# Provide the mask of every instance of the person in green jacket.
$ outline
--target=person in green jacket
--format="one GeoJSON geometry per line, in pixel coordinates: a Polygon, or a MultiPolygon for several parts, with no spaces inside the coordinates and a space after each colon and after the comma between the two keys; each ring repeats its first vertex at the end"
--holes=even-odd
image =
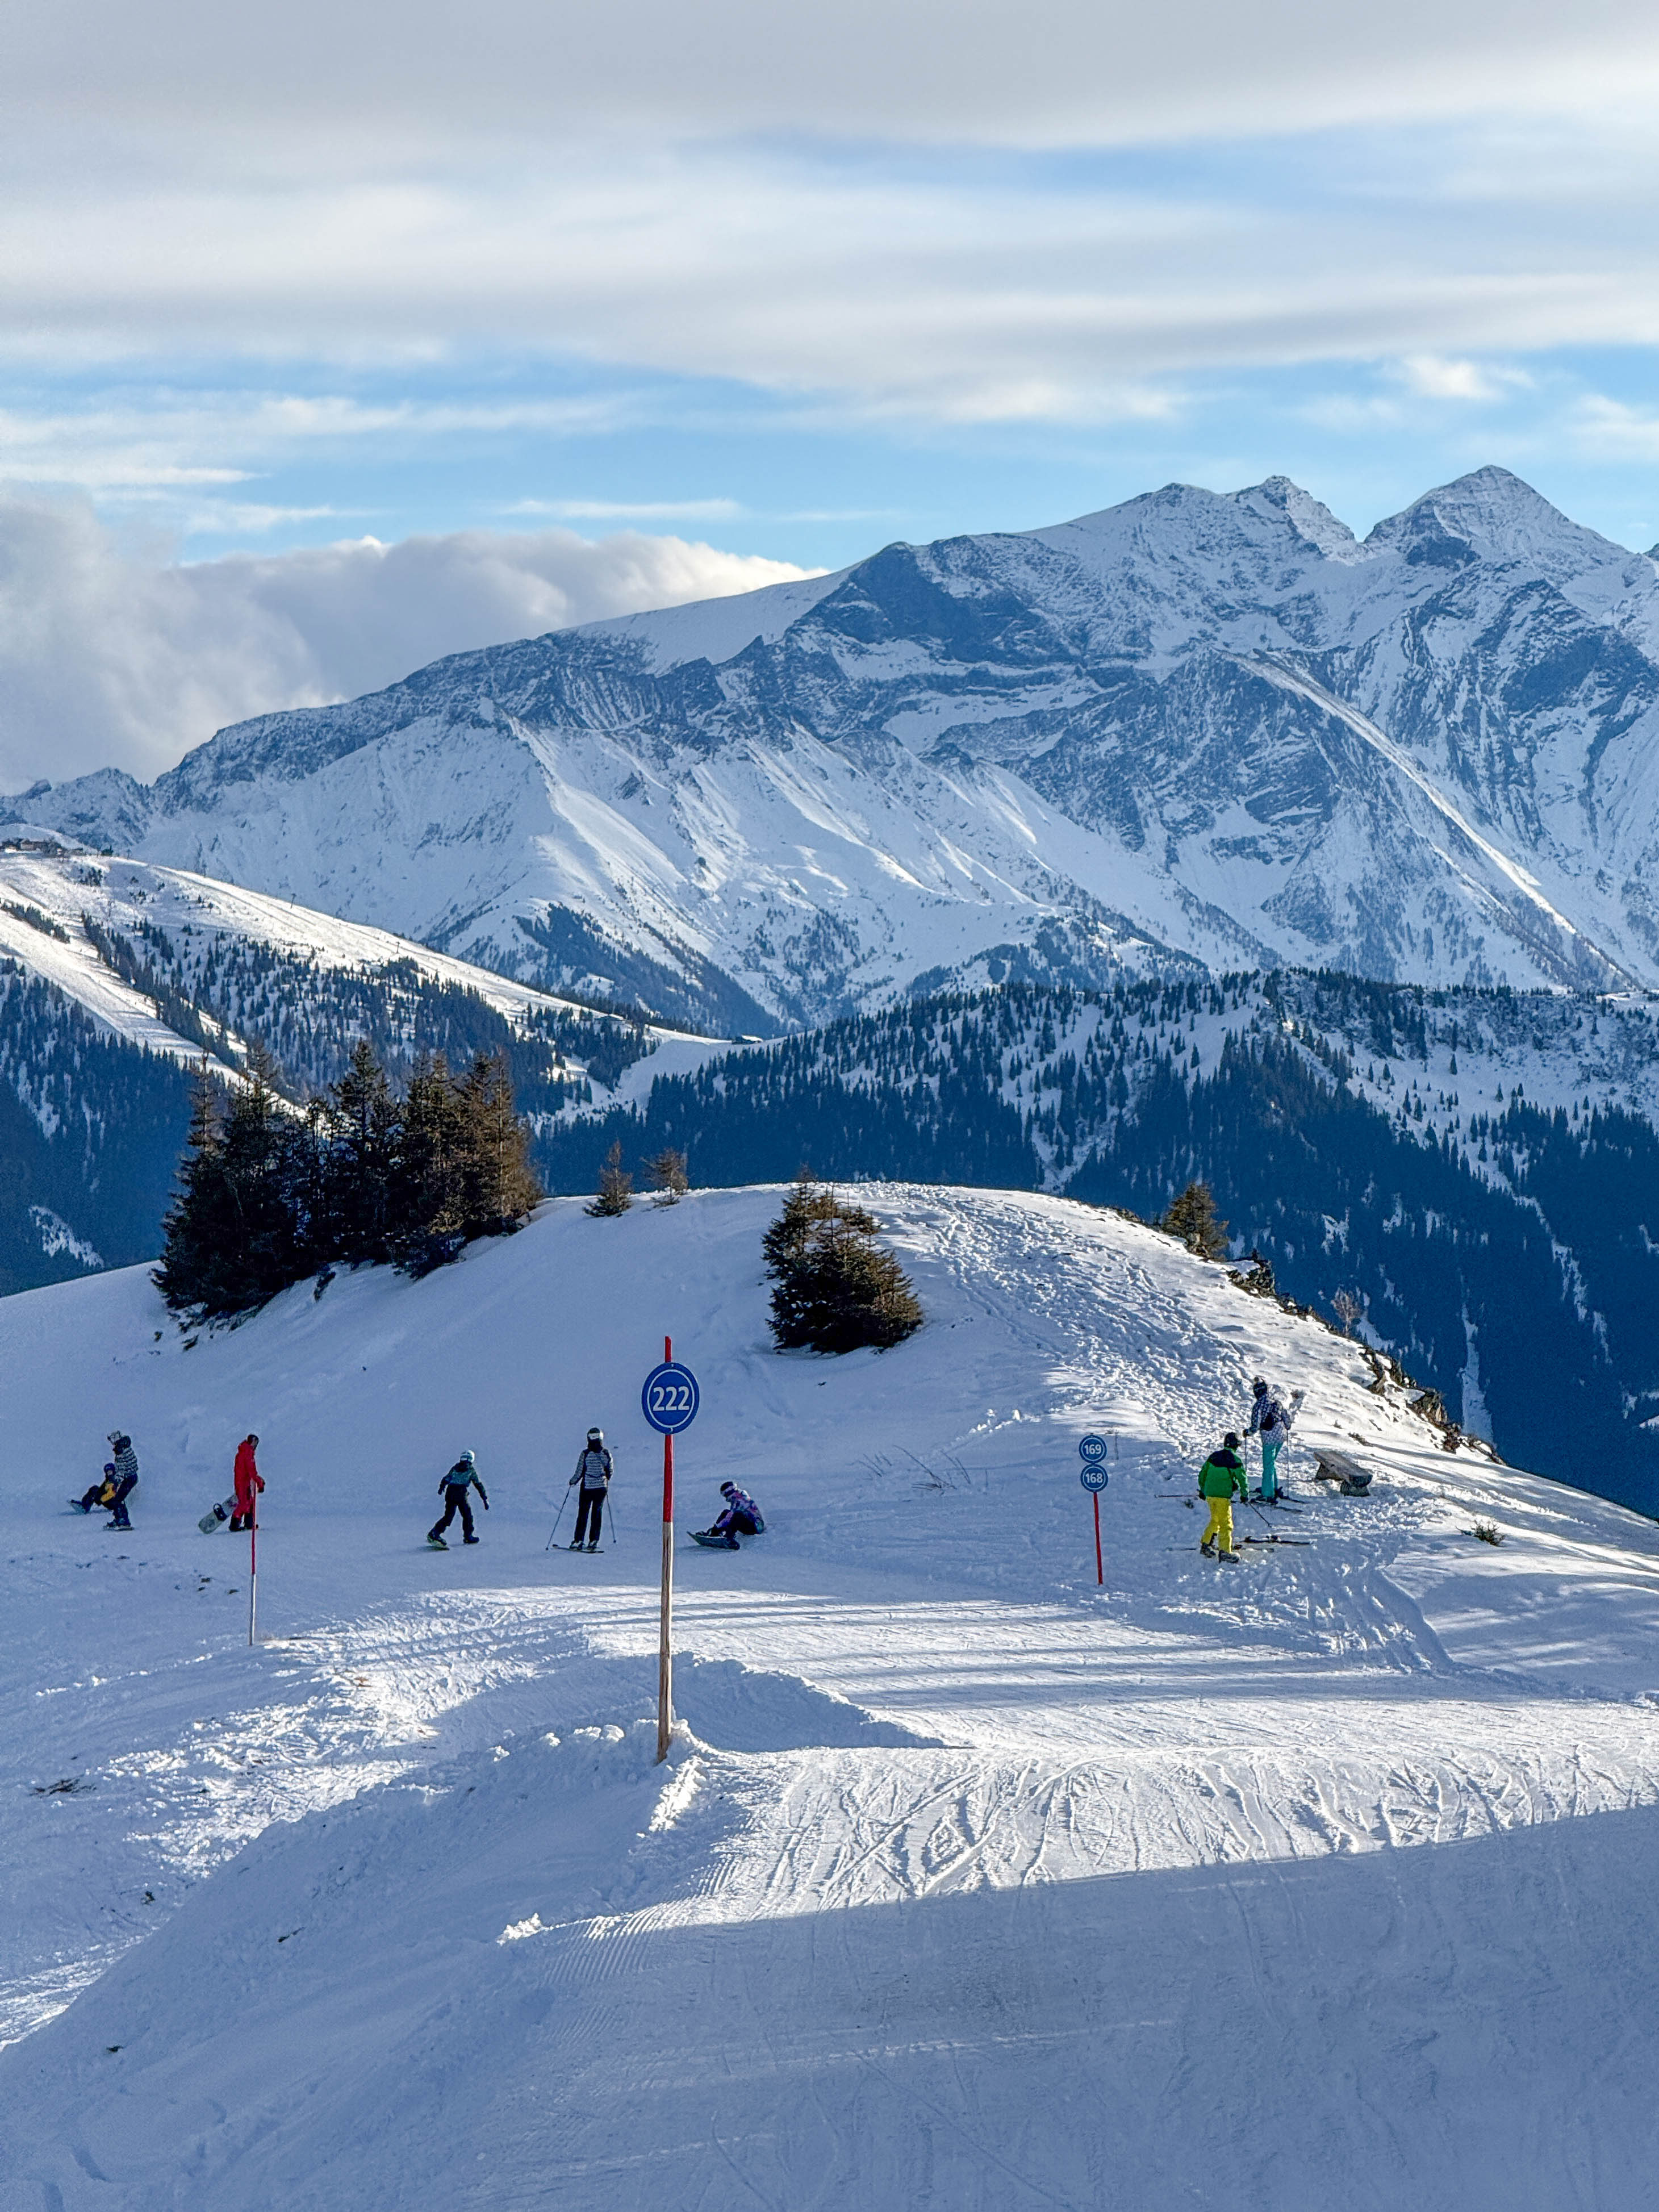
{"type": "Polygon", "coordinates": [[[1237,1563],[1239,1556],[1233,1546],[1231,1501],[1235,1494],[1248,1499],[1248,1479],[1243,1461],[1239,1455],[1239,1437],[1229,1431],[1221,1447],[1206,1459],[1199,1476],[1200,1492],[1209,1504],[1209,1521],[1200,1548],[1205,1556],[1218,1558],[1231,1563],[1237,1563]]]}

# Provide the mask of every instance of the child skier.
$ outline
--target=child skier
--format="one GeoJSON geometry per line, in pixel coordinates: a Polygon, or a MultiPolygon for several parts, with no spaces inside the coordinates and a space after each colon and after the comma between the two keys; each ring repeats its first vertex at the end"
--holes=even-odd
{"type": "Polygon", "coordinates": [[[251,1432],[238,1446],[234,1466],[234,1484],[235,1508],[228,1524],[232,1534],[251,1529],[254,1524],[256,1492],[263,1492],[265,1486],[257,1469],[255,1454],[259,1440],[258,1435],[251,1432]]]}
{"type": "Polygon", "coordinates": [[[443,1532],[459,1511],[462,1522],[464,1544],[471,1545],[480,1540],[475,1534],[469,1492],[475,1486],[487,1510],[489,1504],[483,1484],[477,1471],[475,1453],[468,1448],[438,1485],[446,1508],[441,1518],[428,1533],[427,1543],[436,1548],[448,1548],[443,1532]]]}
{"type": "Polygon", "coordinates": [[[764,1532],[764,1521],[753,1498],[730,1480],[720,1486],[721,1493],[727,1502],[725,1509],[708,1532],[703,1532],[703,1541],[723,1538],[727,1548],[740,1548],[738,1538],[764,1532]]]}
{"type": "Polygon", "coordinates": [[[1209,1520],[1200,1547],[1204,1556],[1218,1557],[1229,1563],[1238,1563],[1239,1555],[1233,1547],[1231,1504],[1235,1492],[1248,1500],[1248,1477],[1238,1449],[1240,1439],[1236,1432],[1227,1431],[1220,1449],[1211,1455],[1203,1466],[1199,1479],[1200,1493],[1209,1504],[1209,1520]]]}
{"type": "Polygon", "coordinates": [[[1247,1433],[1260,1435],[1261,1451],[1261,1477],[1260,1496],[1269,1504],[1277,1498],[1279,1489],[1276,1465],[1279,1451],[1288,1440],[1294,1418],[1301,1405],[1303,1394],[1296,1393],[1288,1409],[1264,1378],[1256,1377],[1252,1384],[1254,1404],[1247,1433]]]}
{"type": "Polygon", "coordinates": [[[580,1486],[575,1531],[568,1549],[582,1549],[586,1533],[586,1549],[592,1553],[599,1548],[604,1505],[614,1466],[599,1427],[591,1428],[568,1487],[580,1486]]]}

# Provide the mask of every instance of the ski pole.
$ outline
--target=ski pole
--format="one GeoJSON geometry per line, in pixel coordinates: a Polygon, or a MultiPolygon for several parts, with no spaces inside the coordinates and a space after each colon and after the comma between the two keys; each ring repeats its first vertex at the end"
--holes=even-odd
{"type": "Polygon", "coordinates": [[[614,1501],[607,1488],[606,1501],[611,1524],[611,1548],[616,1547],[618,1534],[614,1501]]]}
{"type": "Polygon", "coordinates": [[[569,1500],[570,1491],[567,1488],[565,1498],[561,1501],[550,1536],[544,1547],[544,1552],[550,1552],[566,1505],[569,1500]]]}

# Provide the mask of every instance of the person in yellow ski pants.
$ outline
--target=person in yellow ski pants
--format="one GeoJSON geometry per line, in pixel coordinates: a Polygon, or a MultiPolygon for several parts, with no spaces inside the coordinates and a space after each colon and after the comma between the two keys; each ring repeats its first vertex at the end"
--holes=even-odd
{"type": "Polygon", "coordinates": [[[1199,1477],[1200,1492],[1209,1505],[1209,1518],[1200,1548],[1205,1555],[1236,1563],[1239,1556],[1233,1545],[1231,1506],[1234,1494],[1248,1498],[1248,1477],[1238,1449],[1240,1440],[1235,1432],[1228,1431],[1220,1448],[1207,1458],[1199,1477]]]}

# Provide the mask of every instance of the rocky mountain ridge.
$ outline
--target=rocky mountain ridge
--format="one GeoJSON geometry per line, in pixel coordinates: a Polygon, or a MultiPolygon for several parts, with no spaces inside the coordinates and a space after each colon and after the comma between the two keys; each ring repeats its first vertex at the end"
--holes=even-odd
{"type": "Polygon", "coordinates": [[[13,816],[384,927],[546,988],[598,991],[725,1034],[802,1025],[927,989],[1007,978],[1097,985],[1118,972],[1305,965],[1425,984],[1659,988],[1659,565],[1574,525],[1513,476],[1488,468],[1430,494],[1363,540],[1285,478],[1225,496],[1178,485],[1053,529],[889,547],[839,574],[450,658],[371,697],[227,729],[149,787],[111,772],[10,802],[13,816]]]}

